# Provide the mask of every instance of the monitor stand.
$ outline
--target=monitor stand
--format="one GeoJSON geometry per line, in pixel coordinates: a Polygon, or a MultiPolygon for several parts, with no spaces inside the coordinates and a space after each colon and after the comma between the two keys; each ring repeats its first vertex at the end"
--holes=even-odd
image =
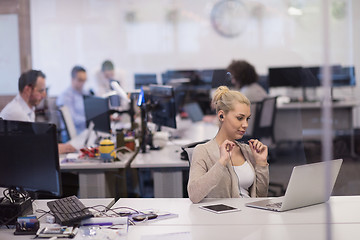
{"type": "MultiPolygon", "coordinates": [[[[160,147],[155,147],[153,144],[153,134],[148,130],[147,123],[147,114],[146,105],[145,103],[140,107],[141,113],[141,138],[140,149],[141,153],[147,153],[147,148],[148,144],[150,146],[150,150],[160,150],[160,147]]],[[[162,127],[158,126],[157,130],[162,129],[160,128],[162,127]]]]}

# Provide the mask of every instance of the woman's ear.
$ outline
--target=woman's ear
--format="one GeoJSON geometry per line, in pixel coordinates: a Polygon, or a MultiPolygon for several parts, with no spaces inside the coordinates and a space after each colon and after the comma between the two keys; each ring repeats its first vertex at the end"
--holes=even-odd
{"type": "Polygon", "coordinates": [[[225,116],[224,117],[224,113],[221,109],[218,113],[219,120],[222,121],[223,121],[225,116]]]}

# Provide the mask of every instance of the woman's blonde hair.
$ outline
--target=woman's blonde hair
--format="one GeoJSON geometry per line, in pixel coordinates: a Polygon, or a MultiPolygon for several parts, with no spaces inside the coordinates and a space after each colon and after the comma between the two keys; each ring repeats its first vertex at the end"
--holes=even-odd
{"type": "Polygon", "coordinates": [[[242,103],[247,105],[250,106],[250,102],[248,98],[244,95],[238,91],[232,90],[225,86],[219,86],[215,92],[212,101],[212,108],[218,113],[219,110],[222,110],[226,114],[230,111],[234,109],[234,103],[242,103]]]}

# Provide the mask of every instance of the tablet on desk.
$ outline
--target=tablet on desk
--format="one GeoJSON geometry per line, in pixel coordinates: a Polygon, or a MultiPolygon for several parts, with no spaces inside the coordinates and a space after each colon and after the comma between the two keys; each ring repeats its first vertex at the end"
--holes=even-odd
{"type": "Polygon", "coordinates": [[[200,208],[206,210],[216,213],[226,213],[230,212],[241,211],[240,209],[230,206],[223,204],[216,204],[212,205],[200,206],[200,208]]]}

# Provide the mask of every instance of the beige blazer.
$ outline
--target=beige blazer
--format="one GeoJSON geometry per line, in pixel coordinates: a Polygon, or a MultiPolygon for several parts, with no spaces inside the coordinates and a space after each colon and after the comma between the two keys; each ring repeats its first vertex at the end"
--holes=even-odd
{"type": "MultiPolygon", "coordinates": [[[[218,161],[220,158],[220,150],[214,138],[208,142],[204,144],[200,144],[196,146],[193,152],[190,169],[190,173],[188,185],[188,194],[190,199],[193,203],[197,203],[206,198],[239,198],[240,195],[237,176],[230,162],[225,167],[218,161]]],[[[269,171],[268,166],[257,166],[250,148],[248,144],[242,144],[238,143],[246,161],[249,162],[256,175],[254,182],[249,191],[250,197],[266,197],[267,195],[269,183],[269,171]]]]}

